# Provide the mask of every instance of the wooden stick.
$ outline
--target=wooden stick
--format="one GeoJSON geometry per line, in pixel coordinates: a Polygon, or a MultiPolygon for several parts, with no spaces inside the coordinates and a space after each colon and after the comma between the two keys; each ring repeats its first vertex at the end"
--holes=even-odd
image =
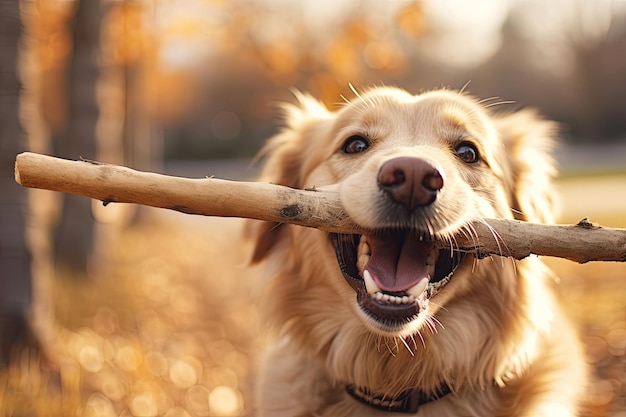
{"type": "MultiPolygon", "coordinates": [[[[335,187],[311,190],[300,190],[267,183],[230,181],[212,178],[190,179],[137,171],[124,167],[88,161],[71,161],[27,152],[17,156],[15,168],[15,181],[26,187],[46,189],[85,196],[103,201],[105,205],[113,202],[132,203],[208,216],[239,217],[299,225],[336,233],[365,233],[364,229],[352,221],[344,211],[335,187]]],[[[560,257],[581,263],[592,261],[626,261],[626,229],[612,229],[600,227],[584,220],[575,225],[543,225],[512,220],[486,219],[472,223],[476,234],[472,237],[457,235],[456,245],[463,250],[470,251],[482,257],[492,254],[508,256],[521,259],[531,254],[560,257]]]]}

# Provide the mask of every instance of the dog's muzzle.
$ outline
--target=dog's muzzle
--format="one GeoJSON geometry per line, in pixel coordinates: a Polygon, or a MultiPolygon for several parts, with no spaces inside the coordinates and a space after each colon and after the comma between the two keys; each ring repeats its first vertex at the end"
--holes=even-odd
{"type": "MultiPolygon", "coordinates": [[[[372,318],[390,328],[405,324],[427,308],[429,299],[437,294],[450,280],[455,270],[465,258],[465,252],[437,249],[435,231],[404,227],[376,231],[362,235],[330,234],[330,239],[335,251],[339,266],[346,280],[356,292],[359,307],[372,318]]],[[[445,173],[424,159],[412,157],[398,157],[385,162],[378,171],[377,182],[387,205],[392,205],[391,213],[397,213],[399,207],[406,217],[414,216],[416,212],[434,203],[445,182],[445,173]]]]}

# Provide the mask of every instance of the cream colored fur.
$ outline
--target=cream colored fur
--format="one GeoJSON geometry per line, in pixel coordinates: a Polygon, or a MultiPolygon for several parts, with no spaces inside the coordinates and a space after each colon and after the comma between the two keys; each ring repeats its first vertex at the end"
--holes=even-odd
{"type": "MultiPolygon", "coordinates": [[[[478,260],[468,256],[443,291],[432,298],[428,308],[416,323],[397,335],[376,331],[358,311],[355,294],[342,276],[326,232],[294,226],[253,223],[257,249],[253,259],[267,262],[259,303],[270,328],[271,339],[261,358],[257,388],[256,407],[258,416],[376,416],[395,415],[364,406],[345,393],[345,384],[355,384],[393,396],[409,388],[432,390],[446,382],[454,393],[420,407],[416,416],[538,417],[576,416],[577,402],[585,383],[585,368],[579,340],[553,296],[551,275],[536,257],[520,261],[498,256],[478,260]]],[[[287,107],[287,128],[267,144],[268,159],[262,180],[299,188],[310,188],[338,184],[346,210],[361,226],[378,227],[376,174],[382,163],[396,156],[414,155],[430,160],[446,172],[446,184],[426,224],[447,237],[461,230],[471,234],[467,221],[491,217],[553,222],[551,176],[555,173],[550,155],[554,126],[529,111],[497,116],[465,94],[441,90],[415,96],[395,88],[374,88],[333,113],[309,96],[299,95],[299,105],[287,107]],[[476,143],[483,161],[478,167],[468,167],[456,157],[449,142],[466,137],[476,143]],[[358,155],[345,155],[339,151],[346,138],[357,133],[373,140],[372,148],[358,155]]]]}

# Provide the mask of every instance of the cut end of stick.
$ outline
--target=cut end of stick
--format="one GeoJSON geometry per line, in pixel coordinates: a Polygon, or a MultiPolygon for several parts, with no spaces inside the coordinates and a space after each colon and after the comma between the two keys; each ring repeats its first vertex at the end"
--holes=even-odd
{"type": "Polygon", "coordinates": [[[20,157],[24,154],[18,154],[16,158],[14,169],[15,180],[18,184],[23,185],[21,179],[19,165],[20,157]]]}

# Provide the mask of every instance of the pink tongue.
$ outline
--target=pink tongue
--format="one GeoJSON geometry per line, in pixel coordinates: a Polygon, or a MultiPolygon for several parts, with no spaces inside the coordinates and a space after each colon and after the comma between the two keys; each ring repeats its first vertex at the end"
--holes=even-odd
{"type": "Polygon", "coordinates": [[[389,292],[403,292],[412,287],[425,277],[430,278],[426,268],[426,256],[433,248],[433,242],[421,242],[413,233],[399,234],[394,233],[367,237],[371,252],[371,257],[365,268],[369,271],[373,279],[381,290],[389,292]]]}

